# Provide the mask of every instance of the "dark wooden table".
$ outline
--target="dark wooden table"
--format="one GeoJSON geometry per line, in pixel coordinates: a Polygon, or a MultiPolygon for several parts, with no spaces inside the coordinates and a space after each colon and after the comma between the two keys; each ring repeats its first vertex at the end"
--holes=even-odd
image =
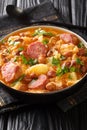
{"type": "MultiPolygon", "coordinates": [[[[46,111],[46,107],[42,109],[37,107],[38,108],[27,108],[25,112],[25,109],[11,112],[0,114],[0,130],[87,130],[87,101],[84,101],[84,102],[80,104],[68,111],[69,112],[64,113],[60,110],[58,108],[54,109],[48,108],[46,111]],[[48,125],[43,125],[46,124],[48,125]]],[[[81,25],[86,26],[87,24],[87,0],[51,0],[56,8],[58,9],[67,20],[67,21],[77,25],[81,25]]],[[[44,0],[0,0],[0,16],[6,15],[6,5],[11,4],[13,4],[24,9],[41,3],[41,1],[46,1],[44,0]]]]}

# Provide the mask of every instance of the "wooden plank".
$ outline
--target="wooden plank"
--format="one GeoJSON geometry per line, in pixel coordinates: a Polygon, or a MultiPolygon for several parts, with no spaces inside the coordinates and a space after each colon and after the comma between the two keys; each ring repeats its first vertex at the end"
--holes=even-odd
{"type": "Polygon", "coordinates": [[[23,9],[33,6],[34,6],[41,3],[40,0],[24,0],[26,1],[22,0],[17,0],[17,7],[21,7],[23,9]]]}
{"type": "Polygon", "coordinates": [[[6,13],[6,6],[9,4],[15,4],[16,0],[0,0],[0,16],[7,14],[6,13]]]}
{"type": "Polygon", "coordinates": [[[75,24],[86,26],[87,24],[87,0],[71,0],[72,8],[72,23],[75,24]]]}
{"type": "Polygon", "coordinates": [[[7,115],[3,114],[4,115],[0,115],[0,130],[6,130],[7,128],[6,129],[7,125],[7,115]]]}
{"type": "Polygon", "coordinates": [[[55,8],[58,9],[58,10],[66,20],[65,22],[70,22],[71,21],[70,18],[70,10],[69,3],[70,5],[70,0],[51,0],[53,3],[55,8]]]}

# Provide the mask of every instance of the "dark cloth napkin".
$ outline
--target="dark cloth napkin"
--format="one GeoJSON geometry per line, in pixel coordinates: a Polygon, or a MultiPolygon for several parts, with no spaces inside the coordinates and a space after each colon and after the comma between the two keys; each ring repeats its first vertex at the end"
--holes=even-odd
{"type": "MultiPolygon", "coordinates": [[[[37,6],[35,6],[35,7],[31,12],[32,19],[48,21],[56,21],[64,23],[66,21],[58,11],[54,8],[53,4],[49,1],[48,2],[44,2],[37,6]]],[[[15,98],[9,93],[1,86],[0,87],[0,113],[16,110],[20,108],[27,107],[30,105],[25,103],[19,101],[19,100],[15,98]]],[[[87,99],[87,82],[85,82],[82,86],[82,87],[79,91],[68,97],[67,97],[64,99],[56,103],[55,105],[60,108],[65,112],[76,105],[80,103],[86,99],[87,99]]],[[[7,34],[17,29],[18,29],[28,26],[25,24],[23,24],[21,20],[18,20],[14,18],[12,18],[6,15],[7,16],[0,17],[0,38],[4,37],[7,34]]],[[[84,35],[78,31],[74,30],[75,31],[79,34],[86,39],[86,36],[84,35]]],[[[27,8],[27,12],[28,14],[28,10],[27,8]]],[[[29,18],[31,18],[30,16],[29,14],[29,18]]],[[[30,11],[30,8],[29,9],[30,11]]],[[[49,22],[48,23],[49,25],[49,22]]]]}

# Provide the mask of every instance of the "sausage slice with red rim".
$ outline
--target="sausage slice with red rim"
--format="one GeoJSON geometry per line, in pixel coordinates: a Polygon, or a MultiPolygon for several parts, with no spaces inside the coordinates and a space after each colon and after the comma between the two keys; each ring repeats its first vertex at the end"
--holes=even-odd
{"type": "Polygon", "coordinates": [[[42,88],[43,89],[47,83],[48,81],[48,79],[46,75],[43,74],[39,76],[38,79],[30,83],[28,87],[31,89],[36,89],[40,88],[41,89],[42,88]]]}
{"type": "Polygon", "coordinates": [[[76,45],[80,42],[79,41],[78,39],[75,35],[71,34],[65,33],[60,35],[60,40],[61,38],[64,42],[68,43],[72,43],[76,45]]]}
{"type": "Polygon", "coordinates": [[[11,82],[15,80],[20,76],[22,71],[21,70],[20,66],[19,66],[16,64],[12,62],[7,62],[9,63],[4,64],[1,69],[2,78],[7,82],[11,82]]]}
{"type": "Polygon", "coordinates": [[[47,50],[48,49],[44,46],[46,45],[44,45],[40,42],[34,42],[30,44],[27,49],[27,56],[28,54],[30,58],[32,58],[37,59],[40,55],[45,56],[46,56],[47,50]]]}

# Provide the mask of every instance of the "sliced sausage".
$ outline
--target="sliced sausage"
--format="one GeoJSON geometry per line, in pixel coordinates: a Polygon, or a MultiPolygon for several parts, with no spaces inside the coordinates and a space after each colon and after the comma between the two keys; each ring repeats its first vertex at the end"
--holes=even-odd
{"type": "Polygon", "coordinates": [[[7,62],[9,63],[5,63],[2,67],[1,70],[2,78],[7,82],[11,82],[18,78],[21,74],[22,71],[21,70],[20,66],[19,66],[16,64],[11,62],[7,62]]]}
{"type": "Polygon", "coordinates": [[[40,88],[41,89],[42,87],[42,90],[45,86],[48,80],[48,79],[46,75],[43,74],[39,76],[37,80],[33,81],[29,84],[29,88],[32,89],[36,89],[40,88]]]}
{"type": "Polygon", "coordinates": [[[72,43],[76,45],[77,45],[79,41],[77,37],[76,36],[72,34],[65,33],[60,35],[60,40],[61,38],[64,42],[68,43],[72,43]]]}
{"type": "Polygon", "coordinates": [[[47,50],[48,49],[44,46],[46,45],[44,45],[40,42],[36,42],[32,43],[28,46],[27,51],[27,56],[28,54],[30,58],[32,58],[37,59],[40,55],[45,56],[46,56],[47,50]]]}

